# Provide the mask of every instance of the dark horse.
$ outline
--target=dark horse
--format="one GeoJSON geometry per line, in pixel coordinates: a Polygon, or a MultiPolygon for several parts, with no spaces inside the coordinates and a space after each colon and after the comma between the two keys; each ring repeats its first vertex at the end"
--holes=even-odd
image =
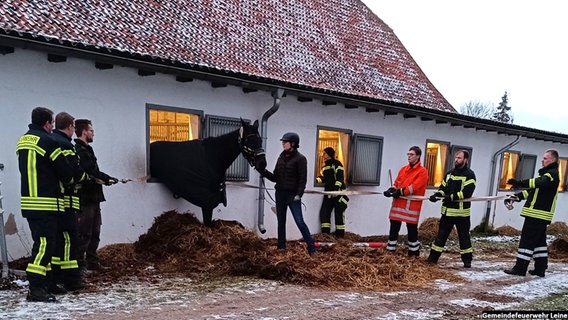
{"type": "Polygon", "coordinates": [[[252,125],[245,123],[241,118],[241,128],[218,137],[211,137],[201,140],[196,140],[177,142],[156,141],[150,144],[150,172],[152,177],[160,180],[171,190],[176,198],[181,197],[202,209],[204,225],[211,225],[213,209],[221,202],[226,207],[226,171],[241,152],[250,165],[255,167],[261,173],[266,167],[265,153],[262,147],[262,139],[258,133],[258,120],[252,125]]]}

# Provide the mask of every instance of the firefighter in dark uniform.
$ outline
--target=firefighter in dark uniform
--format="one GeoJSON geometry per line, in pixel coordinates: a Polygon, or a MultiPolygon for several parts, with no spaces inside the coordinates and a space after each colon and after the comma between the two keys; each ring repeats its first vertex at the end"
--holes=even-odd
{"type": "Polygon", "coordinates": [[[47,291],[47,276],[51,268],[51,261],[55,248],[55,241],[57,229],[57,216],[64,213],[64,201],[60,184],[71,185],[81,180],[82,176],[73,177],[73,169],[69,164],[57,142],[50,136],[53,129],[53,112],[47,108],[37,107],[32,112],[31,121],[28,132],[19,139],[16,150],[21,178],[21,208],[23,217],[27,219],[33,241],[33,245],[30,260],[26,269],[26,273],[29,284],[28,301],[56,302],[55,296],[47,291]]]}
{"type": "Polygon", "coordinates": [[[525,219],[522,229],[516,261],[516,263],[512,269],[504,270],[505,273],[513,275],[525,276],[531,259],[534,259],[534,269],[528,271],[532,275],[543,277],[548,266],[548,252],[546,238],[546,231],[547,227],[551,222],[554,214],[559,182],[559,178],[558,151],[551,149],[544,152],[542,163],[542,167],[538,172],[539,175],[535,178],[523,180],[510,179],[506,182],[512,185],[512,189],[523,188],[528,188],[510,198],[505,200],[505,204],[509,206],[516,201],[526,200],[525,204],[520,213],[525,219]]]}
{"type": "MultiPolygon", "coordinates": [[[[61,294],[67,291],[75,291],[84,287],[82,277],[79,271],[78,258],[78,229],[77,220],[80,207],[79,190],[82,184],[74,184],[76,185],[63,186],[65,205],[65,214],[59,215],[56,245],[56,250],[52,259],[53,276],[51,277],[48,289],[52,293],[57,294],[61,294]],[[63,283],[63,288],[59,285],[63,283]]],[[[69,163],[73,168],[75,175],[86,174],[79,164],[79,159],[71,140],[75,130],[74,119],[71,115],[65,112],[60,112],[55,119],[55,129],[52,136],[59,144],[62,151],[69,163]]]]}
{"type": "Polygon", "coordinates": [[[439,222],[439,227],[437,236],[433,244],[427,261],[431,263],[437,263],[443,251],[447,240],[454,225],[456,226],[459,242],[461,259],[465,268],[470,268],[473,255],[473,251],[470,236],[470,212],[471,202],[467,202],[455,201],[472,197],[476,184],[476,178],[474,173],[468,166],[469,152],[465,150],[459,150],[455,156],[455,167],[447,173],[437,192],[428,199],[434,203],[443,197],[443,201],[441,211],[442,215],[439,222]]]}
{"type": "MultiPolygon", "coordinates": [[[[344,195],[339,196],[329,195],[324,195],[323,201],[321,206],[320,213],[321,233],[329,234],[331,230],[331,214],[334,210],[335,224],[335,236],[338,238],[343,238],[345,231],[345,224],[344,213],[346,209],[349,198],[344,195]]],[[[342,164],[339,160],[335,159],[335,150],[330,147],[324,149],[323,156],[325,162],[320,174],[316,179],[317,183],[324,183],[324,191],[341,191],[346,189],[344,181],[344,169],[342,164]]]]}

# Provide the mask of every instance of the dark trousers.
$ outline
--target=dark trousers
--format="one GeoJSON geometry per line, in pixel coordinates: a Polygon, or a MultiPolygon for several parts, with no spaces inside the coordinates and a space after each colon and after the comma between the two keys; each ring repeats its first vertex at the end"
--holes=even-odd
{"type": "Polygon", "coordinates": [[[26,269],[27,278],[29,282],[30,288],[46,288],[47,284],[47,276],[49,271],[51,271],[51,262],[56,246],[57,220],[61,213],[55,212],[38,212],[37,214],[27,215],[26,217],[30,229],[33,242],[32,251],[30,259],[26,269]]]}
{"type": "Polygon", "coordinates": [[[294,201],[293,199],[296,193],[276,190],[276,203],[278,227],[278,248],[282,249],[286,248],[286,224],[287,208],[289,207],[296,224],[302,235],[304,240],[307,244],[308,253],[312,253],[316,251],[315,243],[310,233],[309,229],[304,220],[303,217],[301,205],[301,201],[294,201]]]}
{"type": "Polygon", "coordinates": [[[78,252],[79,248],[78,227],[77,221],[78,217],[78,213],[74,211],[69,211],[65,213],[58,215],[57,222],[56,248],[52,260],[52,266],[54,275],[52,279],[56,282],[68,283],[72,282],[81,281],[81,276],[78,267],[78,252]]]}
{"type": "Polygon", "coordinates": [[[321,233],[330,233],[331,229],[331,213],[334,212],[336,232],[343,234],[345,229],[344,214],[347,206],[344,202],[340,202],[340,196],[331,196],[326,195],[323,199],[319,214],[321,226],[321,233]]]}
{"type": "Polygon", "coordinates": [[[546,231],[549,222],[544,220],[530,217],[525,217],[520,238],[516,262],[514,269],[524,273],[527,269],[532,257],[535,262],[535,270],[538,272],[543,272],[547,269],[548,261],[548,253],[546,239],[546,231]]]}
{"type": "Polygon", "coordinates": [[[82,204],[81,209],[82,211],[79,216],[78,223],[78,236],[79,240],[78,255],[78,262],[80,267],[87,267],[90,265],[98,265],[100,262],[97,251],[100,241],[100,234],[102,222],[100,203],[96,203],[92,204],[82,204]]]}
{"type": "Polygon", "coordinates": [[[437,262],[445,246],[447,240],[455,224],[457,231],[459,240],[460,252],[461,258],[463,262],[472,262],[473,252],[470,236],[470,217],[457,217],[442,215],[439,222],[439,227],[437,236],[433,244],[428,260],[431,262],[437,262]]]}
{"type": "MultiPolygon", "coordinates": [[[[418,225],[406,222],[407,229],[408,245],[408,254],[412,256],[419,256],[420,243],[418,241],[418,225]]],[[[402,221],[396,220],[390,220],[390,224],[389,237],[387,245],[387,251],[395,251],[398,238],[402,223],[402,221]]]]}

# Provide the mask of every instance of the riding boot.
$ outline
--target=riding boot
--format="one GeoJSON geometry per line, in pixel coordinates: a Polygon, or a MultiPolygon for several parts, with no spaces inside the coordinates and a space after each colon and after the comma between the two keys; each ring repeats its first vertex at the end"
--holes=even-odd
{"type": "Polygon", "coordinates": [[[535,263],[534,262],[535,268],[532,270],[528,270],[529,274],[534,275],[541,277],[545,277],[545,270],[547,269],[548,263],[548,258],[546,257],[539,257],[541,258],[536,258],[534,259],[535,263]]]}
{"type": "Polygon", "coordinates": [[[435,264],[437,264],[438,261],[441,255],[441,252],[433,250],[431,250],[427,260],[427,262],[435,264]]]}
{"type": "Polygon", "coordinates": [[[511,269],[504,270],[504,272],[508,274],[513,275],[525,276],[527,271],[528,267],[530,261],[528,261],[523,259],[517,258],[515,266],[511,269]]]}

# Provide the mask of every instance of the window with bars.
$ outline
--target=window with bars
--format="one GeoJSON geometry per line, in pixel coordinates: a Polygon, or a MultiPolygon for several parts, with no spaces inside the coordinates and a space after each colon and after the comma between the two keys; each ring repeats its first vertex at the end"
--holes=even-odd
{"type": "MultiPolygon", "coordinates": [[[[232,118],[210,115],[205,116],[205,135],[208,137],[217,137],[231,132],[240,128],[241,124],[240,118],[232,118]]],[[[226,173],[226,177],[227,181],[249,181],[249,163],[241,153],[227,170],[226,173]]],[[[250,121],[245,120],[246,123],[250,123],[250,121]]]]}

